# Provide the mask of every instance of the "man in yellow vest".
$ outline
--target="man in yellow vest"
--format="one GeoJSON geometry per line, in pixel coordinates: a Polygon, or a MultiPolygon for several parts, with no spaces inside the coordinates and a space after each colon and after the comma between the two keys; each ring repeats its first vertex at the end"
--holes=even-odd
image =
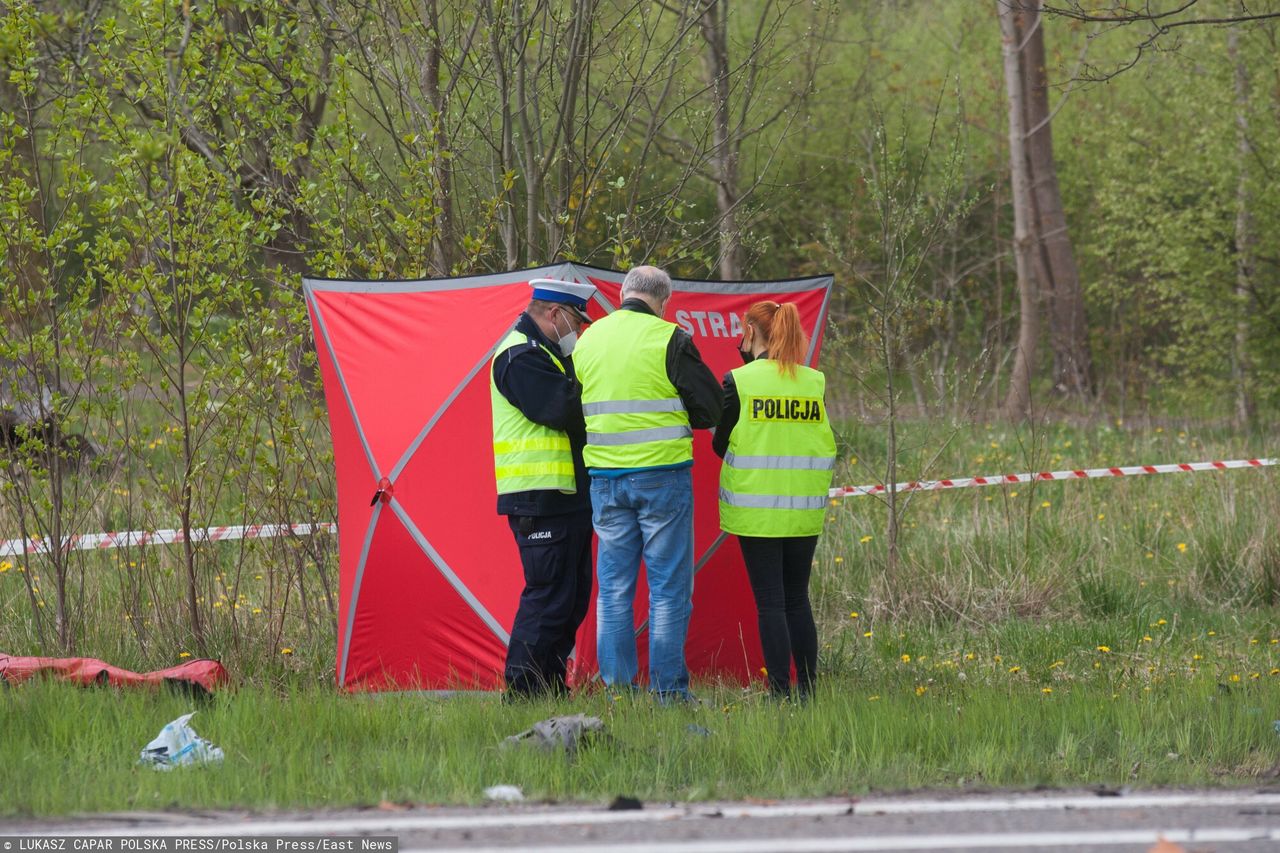
{"type": "Polygon", "coordinates": [[[716,427],[724,402],[720,384],[701,358],[688,333],[662,319],[671,294],[671,280],[663,270],[650,266],[634,267],[624,279],[620,309],[596,323],[585,334],[575,354],[588,438],[584,456],[591,478],[592,519],[599,542],[597,561],[597,652],[602,679],[610,687],[629,688],[638,674],[638,656],[632,607],[641,559],[645,562],[649,591],[649,686],[662,702],[691,700],[684,649],[692,606],[693,560],[692,429],[716,427]]]}
{"type": "Polygon", "coordinates": [[[591,586],[591,508],[582,453],[586,437],[579,385],[571,356],[580,330],[587,324],[586,302],[596,291],[595,286],[536,278],[531,302],[494,354],[491,372],[491,398],[498,513],[507,516],[521,556],[525,582],[512,628],[505,668],[508,695],[514,698],[566,693],[566,662],[574,646],[575,635],[588,610],[591,586]]]}

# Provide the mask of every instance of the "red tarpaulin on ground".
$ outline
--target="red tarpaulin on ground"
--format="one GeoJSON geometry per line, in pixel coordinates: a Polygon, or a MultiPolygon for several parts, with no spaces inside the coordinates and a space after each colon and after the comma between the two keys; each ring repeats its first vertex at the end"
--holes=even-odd
{"type": "Polygon", "coordinates": [[[197,686],[210,692],[229,683],[228,673],[219,661],[213,660],[192,660],[171,668],[145,673],[139,673],[119,668],[97,659],[81,658],[15,657],[0,653],[0,681],[16,684],[38,675],[52,676],[81,685],[135,686],[174,683],[197,686]]]}
{"type": "MultiPolygon", "coordinates": [[[[500,689],[506,647],[523,580],[517,548],[504,519],[496,514],[488,371],[492,354],[530,298],[530,279],[552,278],[596,284],[601,291],[589,309],[598,318],[617,306],[623,273],[566,263],[536,269],[462,278],[372,282],[306,279],[304,285],[318,350],[333,438],[338,496],[340,595],[336,670],[339,686],[350,689],[500,689]]],[[[687,654],[692,674],[743,683],[760,674],[761,658],[753,601],[738,547],[719,531],[717,497],[719,466],[706,431],[696,431],[694,445],[696,582],[687,654]]],[[[821,277],[762,282],[676,281],[666,317],[689,331],[708,365],[718,376],[742,363],[737,351],[743,313],[761,299],[795,302],[811,339],[810,363],[816,362],[832,279],[821,277]]],[[[579,685],[596,672],[594,606],[580,632],[571,677],[579,685]]],[[[643,671],[647,669],[646,594],[641,586],[635,608],[643,671]]]]}

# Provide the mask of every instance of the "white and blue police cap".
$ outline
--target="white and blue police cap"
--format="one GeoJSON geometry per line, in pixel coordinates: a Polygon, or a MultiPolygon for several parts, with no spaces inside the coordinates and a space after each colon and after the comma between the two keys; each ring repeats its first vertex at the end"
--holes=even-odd
{"type": "Polygon", "coordinates": [[[529,284],[533,289],[532,299],[561,304],[571,309],[585,322],[592,322],[586,311],[586,303],[598,291],[594,285],[551,279],[540,278],[531,280],[529,284]]]}

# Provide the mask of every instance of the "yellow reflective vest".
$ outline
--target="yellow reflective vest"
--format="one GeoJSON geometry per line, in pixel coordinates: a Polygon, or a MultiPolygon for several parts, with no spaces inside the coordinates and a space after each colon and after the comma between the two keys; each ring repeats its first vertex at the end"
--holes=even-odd
{"type": "Polygon", "coordinates": [[[643,468],[676,464],[692,460],[692,431],[685,407],[666,372],[666,351],[677,325],[640,311],[619,310],[592,324],[583,334],[574,351],[575,372],[581,384],[587,437],[583,460],[589,468],[643,468]]]}
{"type": "Polygon", "coordinates": [[[794,377],[781,372],[776,362],[763,358],[731,371],[740,401],[740,415],[730,437],[720,476],[719,505],[722,530],[739,535],[773,538],[818,535],[822,530],[836,454],[834,437],[824,405],[825,377],[819,370],[797,365],[794,377]]]}
{"type": "MultiPolygon", "coordinates": [[[[576,492],[574,462],[568,433],[538,424],[528,419],[500,393],[494,380],[493,365],[502,354],[513,347],[527,344],[532,339],[518,331],[512,331],[499,345],[490,366],[490,378],[495,476],[498,494],[538,490],[557,490],[570,494],[576,492]]],[[[563,374],[565,369],[558,356],[539,344],[563,374]]]]}

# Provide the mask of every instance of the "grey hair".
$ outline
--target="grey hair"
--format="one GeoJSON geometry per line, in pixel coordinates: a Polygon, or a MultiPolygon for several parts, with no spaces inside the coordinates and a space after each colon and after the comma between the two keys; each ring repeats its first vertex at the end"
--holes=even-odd
{"type": "Polygon", "coordinates": [[[659,303],[665,302],[670,296],[672,289],[672,284],[669,276],[663,269],[653,266],[638,266],[632,268],[626,275],[622,284],[622,292],[624,300],[630,294],[647,296],[659,303]]]}

